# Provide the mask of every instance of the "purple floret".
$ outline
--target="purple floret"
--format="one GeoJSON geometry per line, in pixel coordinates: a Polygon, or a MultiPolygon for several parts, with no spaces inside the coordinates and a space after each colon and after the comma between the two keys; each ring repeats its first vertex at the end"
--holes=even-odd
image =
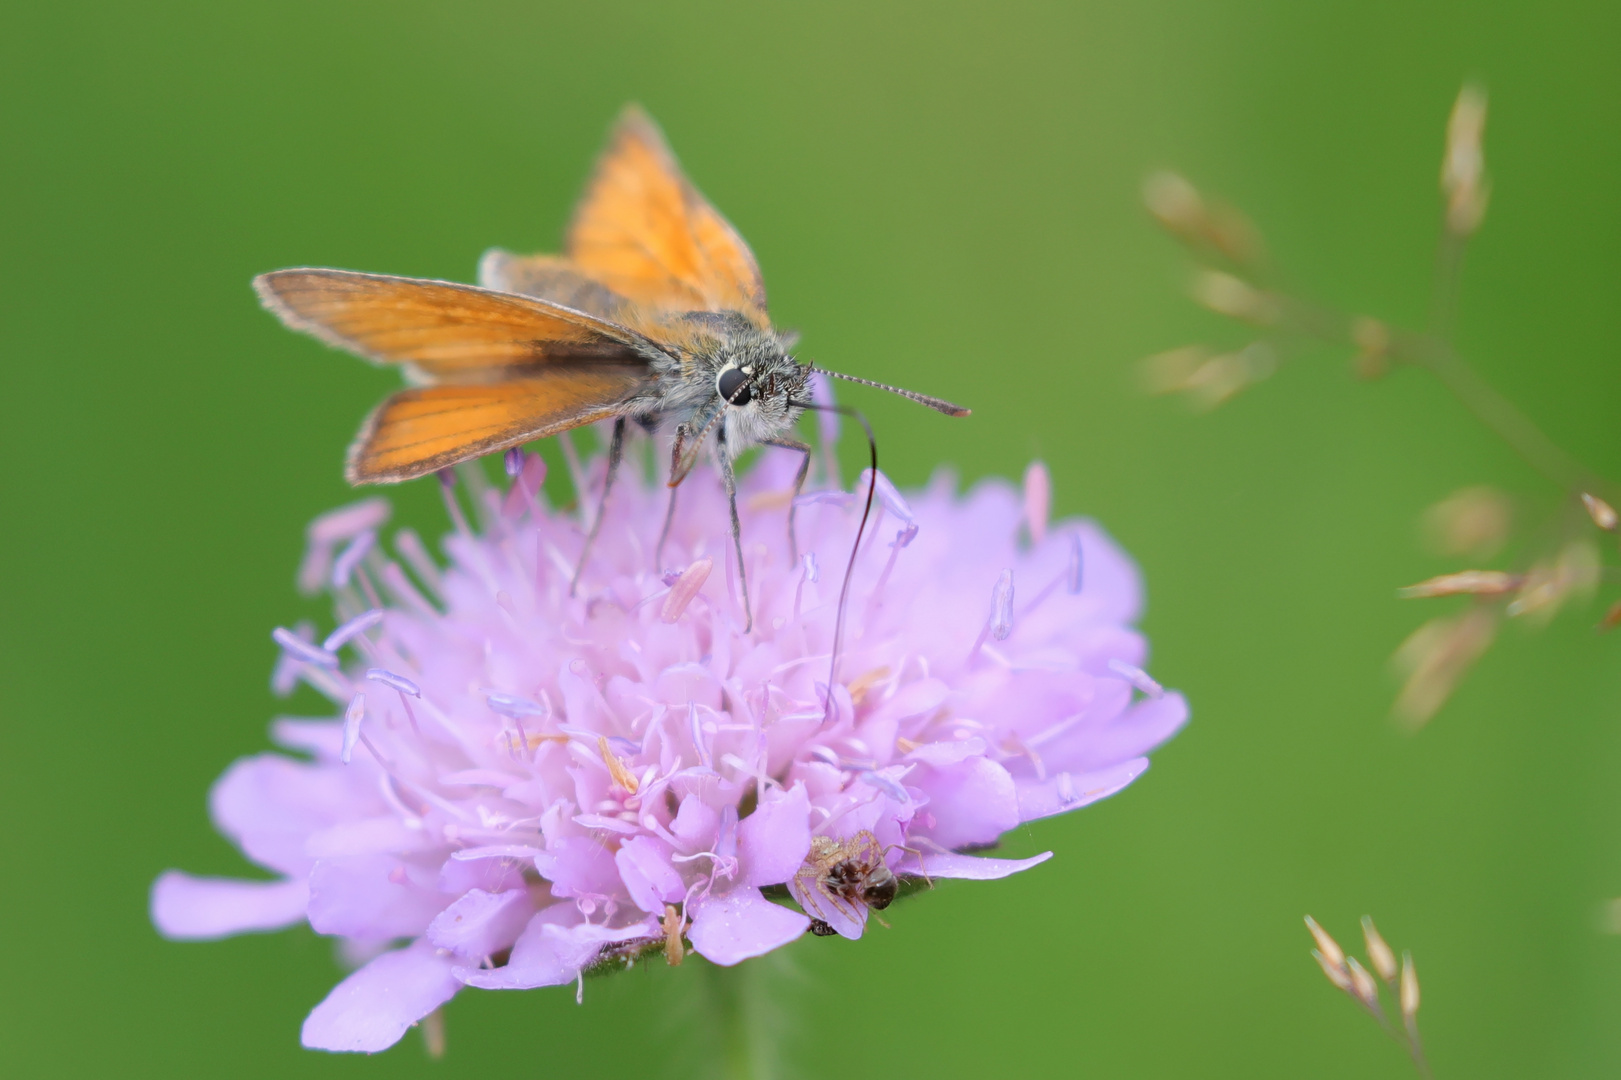
{"type": "MultiPolygon", "coordinates": [[[[800,558],[791,562],[785,526],[794,460],[778,454],[744,479],[739,498],[755,629],[745,636],[723,492],[713,472],[699,469],[686,480],[660,567],[651,563],[668,496],[664,484],[622,474],[576,596],[569,582],[585,530],[578,515],[547,506],[537,458],[509,462],[510,491],[472,490],[475,515],[447,538],[448,567],[427,566],[415,534],[403,535],[404,567],[371,539],[387,515],[375,499],[326,516],[313,527],[302,583],[329,582],[339,626],[324,644],[278,629],[280,683],[300,677],[335,703],[331,722],[279,720],[272,733],[286,750],[238,760],[213,788],[215,825],[277,879],[252,883],[165,873],[152,889],[152,919],[166,937],[201,939],[307,922],[365,962],[313,1010],[303,1028],[307,1047],[378,1052],[466,985],[500,990],[576,983],[586,969],[668,949],[671,925],[708,961],[728,966],[784,946],[810,929],[804,869],[815,838],[868,843],[896,876],[992,880],[1043,862],[972,856],[1018,824],[1080,807],[1122,789],[1147,768],[1146,754],[1186,722],[1186,703],[1147,676],[1137,569],[1094,523],[1048,520],[1046,470],[1028,477],[1023,489],[987,481],[960,495],[949,472],[903,496],[882,477],[852,583],[831,706],[827,700],[835,608],[866,491],[805,495],[796,510],[800,558]]],[[[816,929],[860,938],[868,909],[856,902],[816,929]]]]}

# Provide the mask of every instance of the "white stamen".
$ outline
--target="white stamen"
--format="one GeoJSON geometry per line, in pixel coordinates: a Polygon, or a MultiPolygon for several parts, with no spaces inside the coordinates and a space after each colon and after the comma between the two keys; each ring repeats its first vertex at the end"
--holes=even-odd
{"type": "Polygon", "coordinates": [[[908,792],[896,781],[873,770],[860,770],[859,775],[861,780],[871,786],[881,791],[890,798],[899,803],[906,804],[911,801],[908,792]]]}
{"type": "Polygon", "coordinates": [[[992,603],[992,612],[990,628],[992,637],[998,641],[1007,639],[1013,630],[1012,611],[1014,595],[1013,570],[1004,568],[993,590],[992,603]]]}
{"type": "Polygon", "coordinates": [[[1067,806],[1073,804],[1077,799],[1071,775],[1068,771],[1059,774],[1056,785],[1058,795],[1062,803],[1067,806]]]}
{"type": "Polygon", "coordinates": [[[1149,697],[1158,699],[1164,695],[1164,688],[1143,670],[1118,659],[1110,659],[1107,665],[1109,669],[1129,682],[1138,690],[1149,697]]]}
{"type": "Polygon", "coordinates": [[[1025,473],[1023,481],[1024,511],[1025,520],[1033,544],[1040,545],[1045,538],[1049,516],[1051,493],[1051,482],[1049,473],[1043,462],[1037,460],[1031,462],[1025,473]]]}
{"type": "Polygon", "coordinates": [[[382,497],[373,497],[333,510],[316,518],[307,528],[307,537],[311,543],[330,545],[356,536],[363,532],[376,528],[388,520],[391,512],[390,504],[382,497]]]}
{"type": "Polygon", "coordinates": [[[336,668],[339,662],[337,657],[329,651],[304,640],[285,628],[277,627],[272,631],[272,638],[288,654],[301,661],[323,667],[336,668]]]}
{"type": "Polygon", "coordinates": [[[1071,595],[1078,594],[1082,591],[1083,578],[1083,552],[1080,534],[1072,534],[1069,558],[1065,579],[1068,591],[1071,595]]]}
{"type": "Polygon", "coordinates": [[[712,768],[712,762],[699,720],[695,703],[689,703],[688,719],[690,736],[701,765],[705,768],[712,768]]]}
{"type": "Polygon", "coordinates": [[[356,693],[351,700],[345,712],[340,760],[345,764],[350,763],[353,749],[361,734],[361,724],[364,714],[365,698],[363,693],[356,693]]]}
{"type": "MultiPolygon", "coordinates": [[[[891,482],[880,469],[877,475],[876,495],[887,510],[909,524],[915,522],[915,517],[908,504],[891,482]]],[[[856,492],[864,492],[869,484],[872,469],[863,470],[857,481],[856,492]]]]}
{"type": "Polygon", "coordinates": [[[397,531],[394,540],[395,546],[422,583],[439,595],[443,594],[442,573],[434,562],[422,540],[414,530],[408,528],[397,531]]]}
{"type": "Polygon", "coordinates": [[[370,668],[366,673],[366,678],[386,685],[404,694],[419,698],[421,694],[420,688],[413,681],[382,668],[370,668]]]}
{"type": "Polygon", "coordinates": [[[490,709],[501,715],[517,720],[527,716],[544,716],[548,712],[545,708],[529,699],[511,695],[496,693],[486,693],[486,700],[490,709]]]}
{"type": "Polygon", "coordinates": [[[315,519],[306,531],[306,551],[296,576],[301,593],[312,594],[318,592],[328,579],[333,546],[363,531],[380,526],[390,516],[390,505],[384,498],[371,498],[336,509],[315,519]]]}
{"type": "Polygon", "coordinates": [[[347,586],[353,573],[374,545],[377,537],[376,531],[368,530],[353,539],[334,561],[331,579],[331,583],[334,588],[342,588],[347,586]]]}
{"type": "Polygon", "coordinates": [[[372,609],[345,622],[335,629],[322,643],[322,648],[329,652],[335,652],[349,641],[380,623],[383,619],[383,612],[378,609],[372,609]]]}
{"type": "Polygon", "coordinates": [[[682,571],[666,596],[660,612],[661,621],[670,624],[677,622],[688,606],[704,585],[713,567],[713,558],[707,556],[697,560],[682,571]]]}

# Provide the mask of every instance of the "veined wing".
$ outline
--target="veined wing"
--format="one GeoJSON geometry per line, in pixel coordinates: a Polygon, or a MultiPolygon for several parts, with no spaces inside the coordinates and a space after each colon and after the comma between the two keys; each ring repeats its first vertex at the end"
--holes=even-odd
{"type": "Polygon", "coordinates": [[[464,461],[618,414],[623,404],[642,384],[642,379],[628,368],[595,365],[554,367],[537,378],[514,379],[488,384],[444,385],[405,390],[390,397],[369,416],[348,452],[345,474],[351,484],[390,483],[412,479],[464,461]]]}
{"type": "Polygon", "coordinates": [[[650,357],[658,355],[658,346],[642,334],[601,317],[545,300],[507,294],[455,283],[326,269],[290,269],[263,274],[253,282],[263,304],[290,326],[375,362],[403,364],[420,382],[470,384],[536,375],[549,366],[601,366],[648,374],[650,357]]]}
{"type": "Polygon", "coordinates": [[[686,178],[655,123],[635,105],[621,114],[567,232],[566,255],[587,275],[636,304],[668,310],[739,310],[761,325],[766,323],[766,293],[757,263],[743,239],[686,178]]]}
{"type": "Polygon", "coordinates": [[[518,294],[543,299],[604,318],[615,319],[628,303],[625,299],[581,272],[565,258],[548,255],[518,255],[493,247],[480,259],[478,280],[482,287],[501,292],[518,294]]]}

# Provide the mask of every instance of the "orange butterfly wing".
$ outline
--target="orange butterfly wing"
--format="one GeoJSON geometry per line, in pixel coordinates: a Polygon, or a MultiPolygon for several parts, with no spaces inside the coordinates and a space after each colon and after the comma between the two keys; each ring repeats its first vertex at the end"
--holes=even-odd
{"type": "Polygon", "coordinates": [[[603,285],[580,272],[571,262],[558,256],[542,255],[520,256],[495,247],[485,252],[479,263],[478,280],[481,286],[488,289],[544,299],[570,308],[611,319],[622,314],[627,304],[626,300],[603,285]]]}
{"type": "Polygon", "coordinates": [[[389,483],[412,479],[458,463],[618,414],[615,402],[640,385],[614,369],[577,368],[552,373],[541,379],[515,379],[483,385],[445,385],[406,390],[392,396],[368,417],[347,455],[345,474],[350,484],[389,483]]]}
{"type": "Polygon", "coordinates": [[[419,383],[475,383],[540,374],[542,369],[558,366],[596,365],[634,369],[645,375],[659,347],[639,333],[602,318],[542,299],[509,295],[462,284],[326,269],[288,269],[261,275],[253,282],[263,304],[290,326],[375,362],[403,364],[419,383]]]}
{"type": "Polygon", "coordinates": [[[621,114],[569,228],[565,252],[579,270],[622,297],[647,307],[674,310],[730,310],[742,312],[764,326],[766,322],[766,291],[754,256],[742,238],[686,178],[655,123],[634,105],[621,114]]]}
{"type": "Polygon", "coordinates": [[[552,302],[451,283],[322,269],[295,269],[261,275],[254,284],[264,304],[290,326],[379,363],[402,364],[425,387],[394,394],[368,418],[349,451],[345,473],[351,483],[388,483],[410,479],[470,459],[624,412],[627,402],[651,386],[651,358],[661,355],[653,342],[624,326],[552,302]]]}

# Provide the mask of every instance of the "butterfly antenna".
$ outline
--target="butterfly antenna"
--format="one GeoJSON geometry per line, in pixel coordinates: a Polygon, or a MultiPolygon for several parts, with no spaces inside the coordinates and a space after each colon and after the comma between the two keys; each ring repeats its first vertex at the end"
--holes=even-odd
{"type": "MultiPolygon", "coordinates": [[[[836,614],[834,635],[830,659],[823,723],[827,723],[832,716],[837,667],[841,647],[848,595],[865,528],[870,516],[874,500],[878,473],[878,459],[875,436],[869,422],[859,410],[845,405],[789,401],[789,406],[819,411],[835,412],[855,419],[863,427],[869,446],[871,467],[867,495],[841,588],[836,614]]],[[[908,396],[923,397],[900,391],[908,396]]]]}
{"type": "MultiPolygon", "coordinates": [[[[835,372],[819,366],[813,366],[814,370],[830,377],[888,391],[951,416],[961,417],[970,415],[971,410],[937,398],[876,381],[835,372]]],[[[832,410],[842,412],[843,408],[832,410]]]]}

